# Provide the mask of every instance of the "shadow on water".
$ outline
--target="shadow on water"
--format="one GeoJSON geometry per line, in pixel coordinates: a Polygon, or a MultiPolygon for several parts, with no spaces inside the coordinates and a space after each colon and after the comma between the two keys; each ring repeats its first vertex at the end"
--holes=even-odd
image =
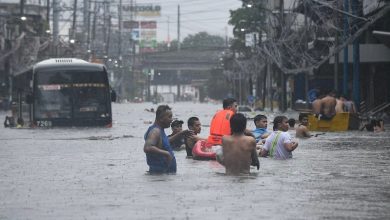
{"type": "MultiPolygon", "coordinates": [[[[1,204],[0,219],[23,219],[27,217],[34,219],[130,219],[342,219],[388,219],[390,215],[390,132],[374,133],[355,131],[332,133],[327,133],[314,138],[299,140],[299,147],[293,153],[294,159],[283,161],[260,157],[260,171],[252,167],[250,175],[238,176],[225,176],[224,167],[214,161],[198,161],[186,158],[186,151],[175,152],[179,171],[174,175],[151,175],[147,173],[148,168],[143,150],[143,135],[156,115],[143,110],[147,108],[158,108],[150,103],[133,104],[113,104],[114,119],[113,128],[17,129],[0,128],[0,190],[1,204]]],[[[208,125],[214,113],[221,108],[220,104],[176,103],[172,105],[174,117],[184,121],[193,116],[199,117],[202,124],[201,137],[207,137],[209,130],[208,125]]],[[[254,128],[253,121],[248,121],[248,128],[254,128]]],[[[277,114],[269,114],[269,122],[277,114]]],[[[165,132],[170,135],[170,127],[165,132]]]]}

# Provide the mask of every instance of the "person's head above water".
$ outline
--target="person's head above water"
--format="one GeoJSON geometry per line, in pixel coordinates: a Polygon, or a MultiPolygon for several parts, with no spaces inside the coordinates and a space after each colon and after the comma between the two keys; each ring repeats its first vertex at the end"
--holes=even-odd
{"type": "Polygon", "coordinates": [[[230,125],[232,133],[243,133],[246,128],[247,119],[246,118],[243,114],[239,113],[235,114],[230,118],[230,125]]]}
{"type": "Polygon", "coordinates": [[[288,118],[288,123],[291,128],[294,128],[296,121],[294,118],[290,118],[289,120],[288,118]]]}
{"type": "Polygon", "coordinates": [[[175,120],[171,123],[172,133],[175,134],[179,132],[182,131],[182,124],[185,123],[181,120],[175,120]]]}
{"type": "Polygon", "coordinates": [[[195,134],[199,134],[201,131],[201,125],[200,121],[198,117],[190,117],[187,122],[187,125],[189,129],[195,132],[195,134]]]}
{"type": "Polygon", "coordinates": [[[223,100],[223,109],[229,109],[236,113],[237,111],[237,103],[235,99],[233,98],[227,98],[223,100]]]}
{"type": "Polygon", "coordinates": [[[267,128],[267,122],[268,124],[267,117],[265,115],[259,114],[255,116],[254,119],[254,123],[257,129],[258,128],[267,128]]]}
{"type": "Polygon", "coordinates": [[[171,108],[167,105],[159,105],[156,111],[156,116],[155,123],[161,127],[164,128],[166,128],[170,127],[172,120],[172,113],[171,108]]]}
{"type": "Polygon", "coordinates": [[[307,126],[308,124],[308,115],[306,114],[300,114],[299,116],[299,120],[301,124],[307,126]]]}
{"type": "Polygon", "coordinates": [[[289,127],[288,122],[288,118],[284,116],[276,116],[274,119],[273,124],[273,128],[274,132],[276,130],[287,131],[289,127]]]}

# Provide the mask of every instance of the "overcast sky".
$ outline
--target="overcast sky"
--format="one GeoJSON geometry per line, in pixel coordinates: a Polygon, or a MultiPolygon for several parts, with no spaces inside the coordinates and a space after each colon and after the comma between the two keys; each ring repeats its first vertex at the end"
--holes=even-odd
{"type": "MultiPolygon", "coordinates": [[[[170,40],[177,39],[177,6],[180,5],[181,17],[181,41],[190,34],[195,34],[202,31],[206,31],[210,34],[224,36],[232,36],[232,26],[228,25],[229,16],[230,16],[229,10],[234,10],[241,7],[242,2],[239,0],[134,0],[132,1],[138,4],[146,4],[161,5],[161,17],[138,18],[140,19],[157,21],[157,37],[158,41],[166,41],[168,37],[168,25],[169,27],[170,40]]],[[[67,35],[71,22],[62,22],[60,25],[60,34],[67,35]]],[[[63,8],[72,8],[74,0],[58,0],[63,8]]],[[[27,4],[46,4],[46,0],[25,0],[27,4]]],[[[71,19],[71,12],[62,12],[62,18],[71,19]]],[[[111,11],[119,2],[119,0],[108,0],[112,6],[111,11]]],[[[0,2],[19,3],[21,0],[0,0],[0,2]]],[[[79,11],[77,19],[78,24],[82,22],[82,15],[79,11]]],[[[78,0],[78,7],[80,11],[84,0],[78,0]]],[[[122,4],[130,4],[130,0],[122,0],[122,4]]]]}

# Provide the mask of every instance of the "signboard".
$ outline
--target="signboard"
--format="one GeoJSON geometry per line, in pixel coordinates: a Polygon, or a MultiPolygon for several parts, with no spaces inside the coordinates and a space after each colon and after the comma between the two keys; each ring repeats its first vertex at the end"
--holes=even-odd
{"type": "Polygon", "coordinates": [[[256,45],[256,42],[258,42],[259,36],[259,34],[255,32],[251,32],[253,33],[249,33],[245,34],[245,46],[248,47],[252,47],[256,45]]]}
{"type": "Polygon", "coordinates": [[[122,6],[122,10],[126,12],[131,12],[135,13],[135,16],[152,17],[161,16],[161,7],[160,5],[146,4],[137,4],[135,5],[124,5],[122,6]]]}
{"type": "Polygon", "coordinates": [[[134,40],[139,41],[139,51],[142,52],[154,52],[156,47],[157,47],[157,32],[156,30],[157,26],[157,22],[155,21],[148,21],[144,20],[142,21],[124,21],[123,24],[123,28],[131,30],[131,39],[134,40]]]}
{"type": "Polygon", "coordinates": [[[142,24],[140,25],[142,29],[155,29],[157,28],[157,24],[156,21],[141,21],[140,23],[142,24]]]}
{"type": "Polygon", "coordinates": [[[143,40],[156,40],[156,30],[143,30],[142,28],[141,33],[141,35],[143,40]]]}
{"type": "Polygon", "coordinates": [[[131,35],[131,39],[134,40],[138,41],[140,38],[140,34],[139,30],[132,30],[131,35]]]}
{"type": "Polygon", "coordinates": [[[139,22],[137,21],[123,21],[123,28],[126,29],[138,29],[139,27],[139,22]]]}
{"type": "Polygon", "coordinates": [[[385,0],[363,0],[363,14],[366,15],[367,15],[373,12],[378,10],[384,6],[385,4],[385,0]]]}

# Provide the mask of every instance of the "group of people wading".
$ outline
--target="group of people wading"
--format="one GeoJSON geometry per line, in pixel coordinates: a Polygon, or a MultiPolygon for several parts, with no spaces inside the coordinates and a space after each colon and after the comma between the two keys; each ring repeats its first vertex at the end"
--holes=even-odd
{"type": "MultiPolygon", "coordinates": [[[[173,121],[172,116],[172,109],[167,105],[161,105],[157,107],[155,121],[148,129],[144,136],[145,140],[144,150],[150,173],[176,173],[177,167],[173,146],[185,147],[187,152],[187,156],[190,156],[191,149],[197,141],[205,141],[207,146],[220,146],[221,150],[217,151],[216,160],[224,166],[226,170],[226,174],[250,174],[250,165],[255,166],[259,169],[259,163],[258,156],[267,157],[271,157],[277,159],[287,159],[292,158],[292,152],[298,147],[298,143],[292,139],[289,133],[288,117],[282,116],[276,116],[273,122],[273,131],[267,132],[267,117],[258,114],[254,121],[256,127],[253,131],[247,130],[247,118],[242,114],[237,112],[237,101],[232,98],[228,98],[223,101],[223,109],[217,112],[211,120],[210,129],[210,134],[207,139],[197,136],[200,132],[201,123],[197,117],[191,117],[188,121],[188,130],[176,129],[177,125],[181,128],[183,121],[173,121]],[[171,126],[173,131],[171,135],[166,135],[164,129],[171,126]],[[259,148],[260,144],[264,147],[259,148]]],[[[219,147],[213,147],[215,150],[219,147]]]]}

